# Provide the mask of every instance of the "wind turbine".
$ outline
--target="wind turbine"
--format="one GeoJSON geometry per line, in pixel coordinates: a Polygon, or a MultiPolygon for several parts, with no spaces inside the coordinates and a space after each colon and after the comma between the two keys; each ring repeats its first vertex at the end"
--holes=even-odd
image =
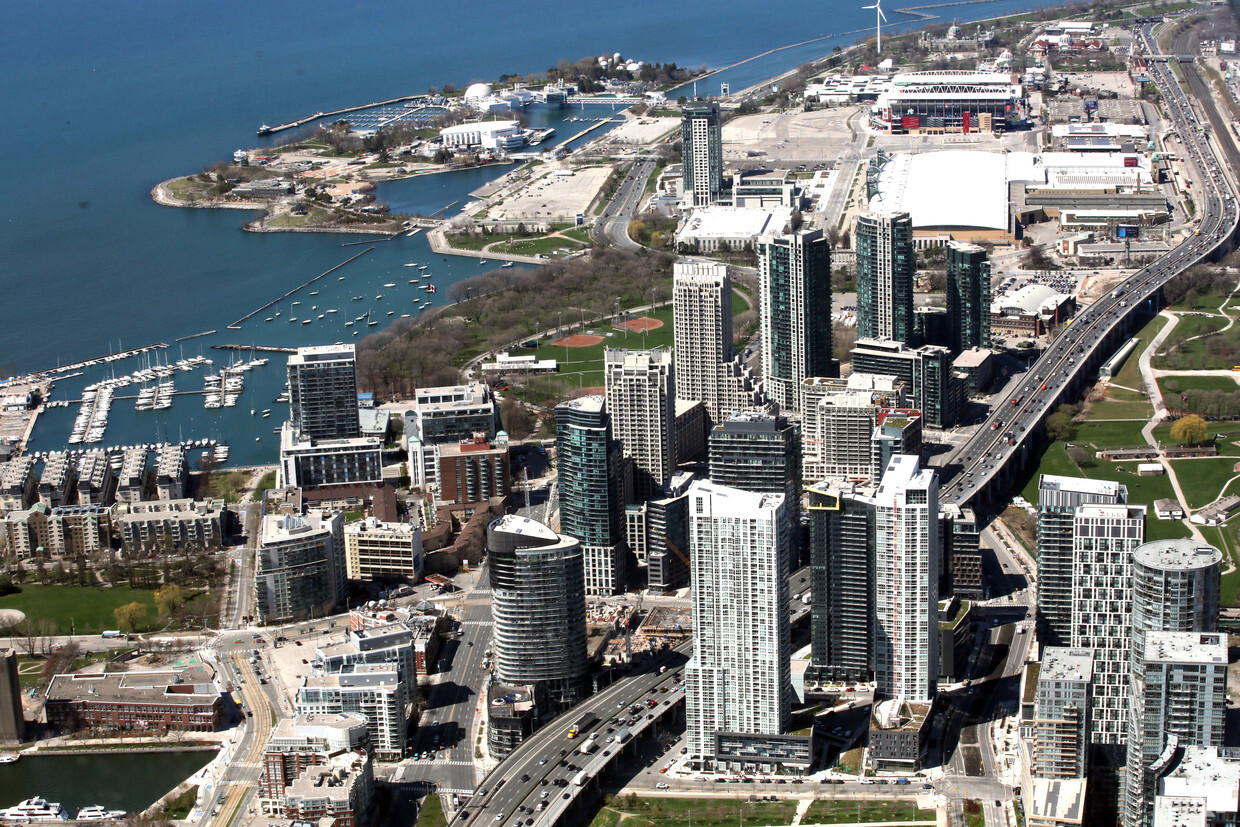
{"type": "Polygon", "coordinates": [[[876,12],[876,26],[877,48],[877,53],[881,55],[881,23],[886,20],[885,16],[881,8],[881,0],[876,0],[875,5],[865,6],[861,8],[866,9],[874,9],[876,12]]]}

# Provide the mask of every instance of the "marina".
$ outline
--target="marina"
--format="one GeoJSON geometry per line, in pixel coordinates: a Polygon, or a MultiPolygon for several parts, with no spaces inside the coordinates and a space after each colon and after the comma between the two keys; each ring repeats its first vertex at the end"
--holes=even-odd
{"type": "Polygon", "coordinates": [[[228,325],[228,329],[239,329],[242,323],[295,294],[301,290],[328,275],[338,270],[359,258],[373,252],[376,248],[371,246],[340,263],[288,291],[279,297],[267,303],[245,315],[228,325]]]}

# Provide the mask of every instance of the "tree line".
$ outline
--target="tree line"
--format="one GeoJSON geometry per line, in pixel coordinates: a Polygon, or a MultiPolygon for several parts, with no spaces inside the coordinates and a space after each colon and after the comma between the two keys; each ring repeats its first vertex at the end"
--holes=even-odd
{"type": "Polygon", "coordinates": [[[357,346],[358,381],[361,388],[384,398],[408,398],[416,388],[457,383],[461,367],[480,355],[538,335],[558,326],[603,317],[619,309],[670,299],[673,256],[644,250],[635,252],[596,248],[590,256],[548,264],[532,270],[496,269],[453,285],[444,295],[453,304],[427,318],[399,319],[382,331],[363,338],[357,346]]]}

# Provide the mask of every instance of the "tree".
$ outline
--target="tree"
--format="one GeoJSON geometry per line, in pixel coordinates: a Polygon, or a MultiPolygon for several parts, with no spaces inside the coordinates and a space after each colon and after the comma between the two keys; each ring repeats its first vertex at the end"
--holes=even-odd
{"type": "Polygon", "coordinates": [[[145,626],[148,612],[146,605],[136,602],[132,602],[114,609],[114,616],[121,631],[127,633],[135,632],[140,626],[145,626]]]}
{"type": "Polygon", "coordinates": [[[1073,438],[1077,430],[1071,414],[1065,411],[1062,407],[1046,419],[1046,429],[1048,437],[1054,440],[1069,440],[1073,438]]]}
{"type": "Polygon", "coordinates": [[[1176,421],[1171,427],[1171,438],[1182,444],[1198,444],[1205,440],[1207,432],[1207,424],[1202,418],[1196,415],[1188,415],[1176,421]]]}
{"type": "Polygon", "coordinates": [[[1083,445],[1074,445],[1068,452],[1069,456],[1075,464],[1081,467],[1085,467],[1092,466],[1093,457],[1089,450],[1083,445]]]}
{"type": "Polygon", "coordinates": [[[170,584],[160,587],[154,594],[154,599],[158,614],[162,616],[169,616],[184,604],[185,599],[180,586],[170,584]]]}

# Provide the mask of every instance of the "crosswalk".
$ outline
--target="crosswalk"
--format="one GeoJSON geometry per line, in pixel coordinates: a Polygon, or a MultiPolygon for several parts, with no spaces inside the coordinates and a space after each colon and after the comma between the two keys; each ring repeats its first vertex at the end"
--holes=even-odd
{"type": "Polygon", "coordinates": [[[461,626],[481,626],[488,627],[493,626],[493,621],[489,620],[461,620],[459,622],[461,626]]]}

